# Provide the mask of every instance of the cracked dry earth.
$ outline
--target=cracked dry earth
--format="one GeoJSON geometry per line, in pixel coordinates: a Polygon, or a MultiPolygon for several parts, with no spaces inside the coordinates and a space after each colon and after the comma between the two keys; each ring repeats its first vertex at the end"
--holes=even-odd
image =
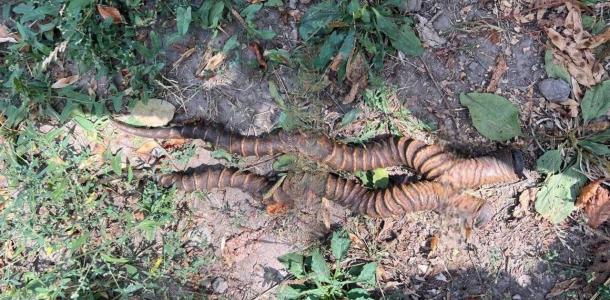
{"type": "MultiPolygon", "coordinates": [[[[525,180],[509,185],[483,188],[475,193],[493,203],[495,215],[489,226],[474,231],[468,240],[457,220],[430,212],[380,220],[357,216],[336,205],[330,206],[331,228],[344,227],[354,234],[349,259],[378,260],[379,298],[396,299],[543,299],[558,283],[576,277],[584,282],[594,245],[601,238],[584,227],[578,216],[561,226],[553,226],[534,213],[532,201],[519,201],[519,196],[541,181],[537,172],[527,171],[525,180]]],[[[478,155],[511,146],[525,150],[527,168],[531,170],[541,151],[535,144],[531,135],[545,101],[537,91],[537,83],[545,77],[543,59],[546,37],[534,23],[520,23],[502,14],[504,8],[495,1],[448,1],[427,1],[411,12],[430,21],[446,42],[433,48],[429,46],[422,57],[391,56],[387,58],[382,76],[387,83],[397,87],[397,100],[418,118],[435,125],[437,129],[431,135],[436,142],[448,145],[460,153],[478,155]],[[461,92],[485,90],[500,55],[506,58],[508,70],[498,84],[497,91],[519,107],[524,136],[503,145],[493,143],[479,135],[470,122],[467,110],[459,104],[458,96],[461,92]]],[[[330,232],[323,223],[318,205],[301,206],[277,216],[269,216],[262,205],[239,190],[228,188],[200,194],[183,195],[196,221],[189,234],[191,239],[207,243],[215,253],[212,263],[201,268],[201,281],[194,288],[205,291],[212,298],[245,299],[273,299],[275,291],[287,274],[276,258],[288,252],[301,251],[325,242],[330,232]]],[[[268,89],[267,80],[276,80],[283,95],[318,118],[320,130],[328,132],[340,118],[331,119],[324,116],[341,115],[358,104],[358,100],[349,105],[339,104],[341,89],[330,87],[319,92],[303,94],[303,78],[296,68],[280,66],[265,74],[247,64],[254,58],[245,46],[225,64],[222,76],[204,83],[194,75],[208,42],[221,45],[233,34],[244,35],[238,24],[232,24],[214,39],[206,32],[195,32],[178,43],[187,48],[197,44],[195,53],[164,75],[175,82],[176,88],[167,90],[166,98],[179,108],[173,123],[201,120],[215,121],[236,132],[257,135],[272,130],[280,112],[268,89]]],[[[299,46],[294,22],[277,22],[280,18],[277,10],[263,9],[256,20],[258,28],[273,29],[279,36],[261,45],[266,49],[283,48],[290,51],[299,46]]],[[[212,157],[202,142],[194,141],[196,153],[184,167],[227,163],[212,157]]],[[[246,163],[255,173],[268,174],[271,170],[269,157],[258,160],[246,158],[246,163]]],[[[570,294],[578,300],[591,293],[582,284],[570,294]]],[[[179,59],[182,52],[169,48],[168,66],[179,59]]],[[[289,6],[305,11],[309,5],[290,1],[289,6]]]]}

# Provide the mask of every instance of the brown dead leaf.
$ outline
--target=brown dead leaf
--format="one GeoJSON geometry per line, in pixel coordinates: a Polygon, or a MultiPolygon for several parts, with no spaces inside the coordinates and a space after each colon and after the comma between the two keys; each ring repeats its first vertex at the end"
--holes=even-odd
{"type": "Polygon", "coordinates": [[[349,57],[346,67],[346,79],[352,83],[355,83],[361,80],[361,78],[367,75],[367,64],[365,60],[363,55],[359,52],[358,52],[353,55],[349,57]]]}
{"type": "Polygon", "coordinates": [[[353,102],[360,91],[362,91],[368,85],[368,81],[367,76],[363,76],[360,81],[357,82],[353,84],[352,85],[348,94],[344,97],[343,104],[347,104],[353,102]]]}
{"type": "Polygon", "coordinates": [[[592,49],[597,47],[603,44],[609,40],[610,40],[610,28],[607,28],[604,32],[598,35],[592,37],[581,44],[584,48],[592,49]]]}
{"type": "Polygon", "coordinates": [[[185,139],[169,139],[164,141],[163,142],[163,148],[167,150],[181,147],[182,146],[187,143],[187,140],[185,139]]]}
{"type": "Polygon", "coordinates": [[[590,183],[582,189],[576,203],[578,207],[582,207],[588,219],[588,225],[595,229],[610,217],[610,196],[608,191],[602,184],[603,180],[597,180],[590,183]]]}
{"type": "Polygon", "coordinates": [[[596,244],[591,247],[591,251],[593,258],[591,265],[587,269],[587,274],[591,274],[592,278],[590,279],[589,286],[596,288],[605,282],[610,276],[610,241],[605,240],[596,244]]]}
{"type": "Polygon", "coordinates": [[[51,87],[51,88],[56,89],[58,89],[66,87],[76,82],[81,77],[78,75],[74,75],[58,79],[51,87]]]}
{"type": "Polygon", "coordinates": [[[134,217],[137,222],[138,220],[138,222],[143,220],[144,218],[145,217],[143,212],[142,211],[138,211],[134,213],[134,217]]]}
{"type": "Polygon", "coordinates": [[[546,299],[556,297],[570,290],[572,290],[580,287],[580,285],[578,282],[578,278],[570,278],[572,279],[565,280],[561,282],[556,283],[554,287],[551,290],[546,296],[546,299]]]}
{"type": "Polygon", "coordinates": [[[323,197],[322,200],[322,206],[320,210],[323,222],[327,230],[330,230],[331,226],[330,207],[330,201],[327,199],[323,197]]]}
{"type": "Polygon", "coordinates": [[[263,51],[262,48],[258,42],[255,41],[249,44],[249,49],[255,56],[259,65],[259,69],[266,70],[267,68],[267,64],[263,55],[263,51]]]}
{"type": "Polygon", "coordinates": [[[114,23],[118,24],[122,22],[122,17],[120,13],[116,8],[109,6],[102,5],[98,4],[97,7],[98,12],[102,18],[102,19],[106,20],[107,19],[112,18],[114,23]]]}
{"type": "Polygon", "coordinates": [[[501,42],[502,36],[499,31],[495,30],[492,30],[490,35],[489,36],[488,40],[494,44],[498,44],[501,42]]]}
{"type": "Polygon", "coordinates": [[[288,206],[287,205],[283,203],[276,202],[274,203],[269,204],[266,206],[266,210],[269,215],[279,215],[284,213],[288,210],[288,206]]]}
{"type": "Polygon", "coordinates": [[[4,43],[6,42],[13,43],[17,43],[20,39],[18,34],[14,33],[10,33],[8,29],[5,25],[1,24],[0,25],[0,43],[4,43]]]}
{"type": "Polygon", "coordinates": [[[160,147],[160,146],[157,142],[153,140],[150,140],[146,142],[136,150],[136,153],[141,154],[146,154],[146,155],[150,154],[153,150],[154,149],[160,147]]]}
{"type": "Polygon", "coordinates": [[[429,240],[430,252],[429,257],[430,255],[430,254],[436,251],[438,247],[440,239],[438,235],[434,234],[429,240]]]}
{"type": "Polygon", "coordinates": [[[505,56],[504,55],[500,55],[496,60],[496,66],[493,71],[492,74],[491,79],[487,88],[486,89],[487,92],[495,92],[502,77],[506,72],[508,68],[505,56]]]}

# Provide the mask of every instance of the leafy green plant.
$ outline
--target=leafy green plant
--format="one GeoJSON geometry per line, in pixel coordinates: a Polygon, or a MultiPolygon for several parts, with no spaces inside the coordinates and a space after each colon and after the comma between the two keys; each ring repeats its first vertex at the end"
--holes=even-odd
{"type": "Polygon", "coordinates": [[[460,96],[460,103],[468,108],[471,118],[473,124],[479,133],[488,138],[495,141],[505,141],[517,136],[521,135],[521,129],[519,123],[519,114],[517,108],[505,98],[498,95],[487,93],[476,93],[462,93],[460,96]]]}
{"type": "MultiPolygon", "coordinates": [[[[184,218],[177,209],[173,189],[162,189],[150,181],[141,188],[129,180],[116,180],[121,172],[120,155],[102,155],[108,162],[100,165],[94,164],[97,156],[86,149],[75,150],[66,128],[57,128],[43,134],[29,124],[20,132],[4,131],[0,132],[6,142],[0,148],[0,165],[4,166],[2,174],[8,181],[8,197],[0,196],[0,245],[3,250],[0,255],[3,265],[0,275],[0,299],[115,298],[128,298],[146,294],[162,297],[168,289],[166,282],[173,279],[177,284],[185,284],[200,271],[196,267],[209,263],[212,254],[207,252],[207,244],[189,250],[199,252],[198,260],[188,256],[182,242],[183,233],[178,225],[184,218]]],[[[94,129],[102,125],[92,124],[94,129]]]]}
{"type": "Polygon", "coordinates": [[[285,265],[287,271],[298,280],[299,284],[286,284],[281,287],[277,295],[278,299],[373,299],[368,291],[375,286],[377,263],[373,262],[345,266],[345,261],[351,242],[346,231],[342,230],[334,232],[331,241],[331,252],[334,259],[334,265],[326,261],[320,249],[315,249],[307,255],[296,253],[290,253],[282,256],[278,259],[285,265]]]}
{"type": "Polygon", "coordinates": [[[610,129],[600,133],[590,134],[585,132],[586,125],[592,120],[605,114],[610,108],[610,81],[605,81],[586,91],[581,106],[583,127],[569,131],[564,140],[557,147],[544,153],[537,161],[537,167],[538,171],[547,175],[546,179],[540,191],[538,192],[535,207],[538,212],[553,223],[560,223],[568,217],[575,207],[574,202],[580,189],[587,182],[587,172],[592,178],[602,174],[591,174],[594,168],[605,170],[607,166],[608,156],[610,156],[610,129]]]}
{"type": "Polygon", "coordinates": [[[363,49],[371,58],[373,66],[377,71],[382,68],[385,55],[392,49],[396,49],[408,55],[422,55],[423,47],[412,28],[413,22],[411,18],[395,13],[403,1],[361,1],[357,0],[345,1],[326,0],[310,7],[302,18],[299,29],[300,36],[305,43],[321,43],[320,49],[313,63],[314,68],[318,71],[325,69],[331,61],[336,60],[341,61],[337,71],[340,80],[345,79],[347,61],[354,49],[363,49]],[[389,45],[384,41],[389,40],[389,45]]]}

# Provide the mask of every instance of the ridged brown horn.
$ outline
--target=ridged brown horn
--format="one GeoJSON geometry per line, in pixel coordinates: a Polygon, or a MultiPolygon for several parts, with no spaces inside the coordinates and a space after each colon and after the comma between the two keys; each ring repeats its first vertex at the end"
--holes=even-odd
{"type": "Polygon", "coordinates": [[[438,145],[429,145],[421,141],[409,138],[388,137],[362,145],[349,145],[332,141],[325,136],[300,133],[289,135],[283,132],[256,137],[236,135],[214,126],[183,126],[168,128],[140,128],[116,122],[116,126],[125,132],[140,136],[155,138],[199,138],[211,143],[215,146],[243,156],[251,156],[272,155],[276,153],[296,153],[325,164],[337,171],[348,171],[369,170],[381,167],[404,165],[421,174],[424,179],[440,181],[458,188],[474,188],[493,183],[514,181],[519,178],[522,168],[518,155],[498,157],[489,156],[469,159],[458,158],[438,145]]]}

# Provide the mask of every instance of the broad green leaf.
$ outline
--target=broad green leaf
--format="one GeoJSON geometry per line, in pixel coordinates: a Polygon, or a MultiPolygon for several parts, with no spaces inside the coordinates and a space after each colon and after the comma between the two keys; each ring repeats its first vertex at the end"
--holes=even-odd
{"type": "Polygon", "coordinates": [[[560,150],[551,150],[546,152],[541,156],[537,160],[537,171],[545,173],[555,173],[560,171],[563,160],[560,150]]]}
{"type": "Polygon", "coordinates": [[[296,161],[297,160],[296,156],[290,154],[286,154],[281,156],[273,163],[273,168],[275,171],[282,172],[288,171],[293,169],[296,161]]]}
{"type": "Polygon", "coordinates": [[[345,113],[341,120],[340,125],[342,127],[347,125],[351,123],[356,120],[361,111],[360,109],[356,108],[355,108],[345,113]]]}
{"type": "Polygon", "coordinates": [[[377,29],[388,37],[393,47],[407,55],[418,56],[424,52],[421,42],[412,29],[408,26],[403,26],[400,29],[391,19],[380,14],[377,10],[373,8],[373,11],[375,15],[376,25],[377,29]]]}
{"type": "Polygon", "coordinates": [[[128,262],[130,260],[123,258],[117,258],[107,254],[102,253],[100,256],[101,256],[102,260],[104,260],[106,262],[114,264],[123,264],[128,262]]]}
{"type": "Polygon", "coordinates": [[[536,211],[553,224],[557,224],[562,222],[570,215],[574,208],[574,201],[580,190],[586,181],[586,177],[578,172],[574,168],[570,168],[561,173],[549,176],[545,181],[539,192],[537,193],[535,207],[536,211]]]}
{"type": "Polygon", "coordinates": [[[261,9],[263,5],[260,3],[256,3],[258,4],[253,4],[249,5],[241,11],[240,15],[244,17],[244,19],[248,22],[252,22],[257,12],[261,9]]]}
{"type": "Polygon", "coordinates": [[[211,28],[215,28],[219,26],[220,20],[222,16],[222,14],[224,10],[224,1],[213,1],[214,3],[211,9],[209,16],[209,27],[211,28]]]}
{"type": "Polygon", "coordinates": [[[594,154],[602,156],[605,156],[610,154],[610,150],[608,146],[603,144],[594,142],[589,140],[583,140],[578,142],[578,145],[584,148],[594,154]]]}
{"type": "Polygon", "coordinates": [[[348,251],[351,244],[351,239],[350,241],[349,234],[344,230],[334,231],[331,240],[331,247],[332,253],[335,258],[338,262],[342,261],[346,256],[348,251]]]}
{"type": "Polygon", "coordinates": [[[192,20],[191,9],[190,5],[189,7],[178,7],[176,13],[176,19],[177,27],[179,34],[184,35],[188,32],[189,27],[192,20]]]}
{"type": "Polygon", "coordinates": [[[280,300],[288,300],[299,299],[302,293],[302,290],[296,288],[291,285],[286,284],[282,286],[281,286],[278,291],[276,295],[277,299],[280,300]]]}
{"type": "Polygon", "coordinates": [[[265,6],[268,7],[279,7],[283,6],[283,1],[281,0],[268,0],[265,2],[265,6]]]}
{"type": "Polygon", "coordinates": [[[371,262],[364,265],[360,273],[356,279],[359,282],[368,284],[372,286],[375,285],[376,281],[376,275],[377,263],[375,262],[371,262]]]}
{"type": "Polygon", "coordinates": [[[519,116],[517,108],[513,104],[503,97],[494,94],[486,93],[474,93],[462,93],[460,96],[460,103],[468,108],[470,113],[471,119],[475,128],[484,136],[495,141],[505,141],[521,134],[521,129],[519,123],[519,116]]]}
{"type": "Polygon", "coordinates": [[[609,142],[610,140],[610,129],[608,129],[603,132],[596,134],[591,137],[586,140],[589,140],[595,142],[602,143],[609,142]]]}
{"type": "Polygon", "coordinates": [[[319,248],[313,251],[311,257],[312,261],[311,266],[312,270],[315,274],[318,281],[323,282],[330,282],[330,272],[329,267],[321,254],[319,248]]]}
{"type": "Polygon", "coordinates": [[[347,299],[354,300],[365,300],[374,299],[370,297],[370,295],[366,289],[360,288],[353,288],[347,292],[347,299]]]}
{"type": "Polygon", "coordinates": [[[278,260],[286,267],[287,271],[293,275],[298,278],[302,278],[305,274],[304,267],[304,259],[303,255],[296,253],[289,253],[279,257],[278,260]]]}
{"type": "Polygon", "coordinates": [[[127,264],[124,265],[124,266],[126,270],[129,275],[133,275],[137,273],[137,268],[131,265],[127,264]]]}
{"type": "Polygon", "coordinates": [[[342,57],[342,61],[337,73],[338,73],[338,77],[340,81],[344,81],[346,74],[346,68],[348,59],[352,52],[354,48],[356,30],[351,29],[343,41],[338,53],[342,57]]]}
{"type": "Polygon", "coordinates": [[[276,35],[275,31],[269,30],[253,29],[252,31],[254,35],[261,39],[265,40],[269,40],[274,38],[276,35]]]}
{"type": "Polygon", "coordinates": [[[347,7],[347,13],[352,14],[352,15],[358,13],[360,10],[361,9],[360,2],[359,0],[351,0],[347,7]]]}
{"type": "Polygon", "coordinates": [[[568,83],[572,82],[570,79],[571,77],[566,68],[554,61],[552,50],[546,50],[544,58],[545,60],[545,70],[548,76],[555,78],[559,78],[563,80],[568,83]]]}
{"type": "Polygon", "coordinates": [[[237,40],[237,35],[234,35],[226,41],[224,45],[222,50],[224,53],[228,53],[229,52],[237,47],[238,47],[239,43],[237,40]]]}
{"type": "Polygon", "coordinates": [[[118,153],[114,156],[113,157],[111,161],[111,165],[113,172],[114,172],[118,175],[121,175],[122,171],[121,162],[122,158],[120,152],[116,152],[118,153]]]}
{"type": "Polygon", "coordinates": [[[589,121],[606,114],[610,108],[610,80],[607,80],[593,87],[586,92],[581,104],[581,107],[583,118],[584,123],[588,123],[589,121]]]}
{"type": "Polygon", "coordinates": [[[202,3],[202,4],[196,13],[198,16],[201,23],[201,26],[205,28],[210,28],[210,14],[214,2],[211,0],[207,0],[202,3]]]}
{"type": "Polygon", "coordinates": [[[341,44],[345,38],[345,34],[337,31],[333,31],[329,37],[325,41],[321,47],[320,51],[313,64],[315,69],[319,71],[323,70],[339,50],[338,49],[341,44]]]}
{"type": "Polygon", "coordinates": [[[299,32],[302,40],[306,41],[321,30],[326,28],[331,21],[341,18],[341,13],[334,1],[324,1],[308,8],[301,20],[299,28],[299,32]]]}
{"type": "Polygon", "coordinates": [[[77,238],[71,241],[69,246],[67,248],[73,251],[78,249],[87,242],[89,238],[89,234],[88,233],[84,233],[77,238]]]}
{"type": "Polygon", "coordinates": [[[22,3],[13,8],[13,12],[17,14],[23,14],[19,20],[22,24],[27,22],[40,20],[44,19],[48,15],[55,15],[58,11],[51,5],[47,5],[39,6],[35,8],[31,5],[22,3]]]}
{"type": "Polygon", "coordinates": [[[78,115],[77,115],[73,117],[73,120],[82,128],[87,131],[91,133],[96,133],[97,131],[95,126],[93,122],[82,116],[78,115]]]}
{"type": "Polygon", "coordinates": [[[276,84],[272,81],[268,81],[268,86],[269,92],[270,94],[277,104],[281,109],[286,109],[286,105],[284,100],[282,96],[280,95],[276,84]]]}
{"type": "MultiPolygon", "coordinates": [[[[381,189],[387,187],[389,180],[389,175],[388,171],[384,168],[377,168],[379,169],[364,171],[358,171],[353,174],[361,180],[362,184],[370,188],[376,188],[381,189]]],[[[377,131],[370,131],[368,135],[375,136],[377,131]]]]}

